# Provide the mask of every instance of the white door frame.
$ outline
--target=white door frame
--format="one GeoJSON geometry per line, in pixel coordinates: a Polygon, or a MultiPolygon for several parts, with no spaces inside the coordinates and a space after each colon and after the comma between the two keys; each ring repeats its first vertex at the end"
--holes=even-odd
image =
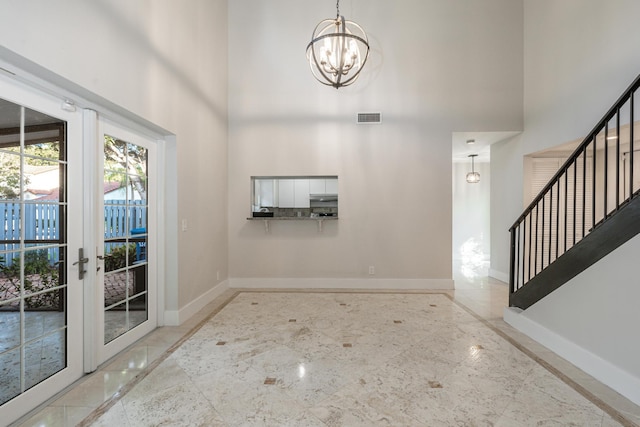
{"type": "MultiPolygon", "coordinates": [[[[83,281],[78,279],[78,267],[71,264],[77,260],[78,250],[83,243],[83,228],[67,226],[67,282],[68,286],[66,302],[67,326],[66,345],[67,367],[2,405],[2,421],[13,421],[33,409],[82,376],[83,372],[82,352],[83,320],[82,300],[83,296],[83,281]]],[[[83,220],[82,208],[83,182],[81,178],[82,156],[82,120],[80,112],[62,109],[60,98],[48,94],[0,74],[0,91],[2,98],[29,108],[66,121],[67,125],[66,139],[67,151],[67,204],[75,209],[67,209],[67,224],[82,224],[83,220]]]]}
{"type": "MultiPolygon", "coordinates": [[[[147,259],[148,263],[147,278],[148,285],[147,302],[148,307],[147,320],[130,331],[104,345],[104,281],[98,279],[103,278],[104,268],[102,262],[98,262],[95,269],[93,292],[95,297],[87,299],[87,303],[95,302],[92,306],[87,306],[87,312],[94,314],[92,321],[97,323],[92,326],[94,343],[87,343],[87,353],[93,352],[93,356],[88,359],[99,365],[143,337],[159,325],[158,314],[162,312],[159,295],[164,286],[158,279],[163,275],[157,270],[162,265],[158,250],[160,246],[157,237],[165,225],[158,221],[163,215],[158,215],[160,187],[158,170],[160,163],[157,153],[163,148],[156,138],[124,126],[119,121],[97,115],[97,139],[93,145],[95,167],[90,168],[95,180],[92,197],[94,209],[93,219],[95,222],[92,234],[96,251],[93,259],[96,260],[98,255],[104,255],[103,228],[104,223],[97,223],[103,219],[103,179],[102,181],[104,135],[107,134],[148,148],[148,181],[147,198],[149,202],[148,212],[147,259]]],[[[91,124],[94,114],[87,112],[91,124]]]]}
{"type": "MultiPolygon", "coordinates": [[[[167,209],[165,200],[165,168],[168,132],[112,104],[108,100],[62,80],[62,86],[50,82],[56,75],[47,71],[27,71],[4,59],[0,59],[0,92],[3,98],[67,121],[67,161],[74,167],[82,167],[82,171],[68,171],[70,178],[67,184],[68,195],[78,198],[76,213],[69,212],[67,216],[69,226],[68,245],[69,263],[75,263],[79,248],[83,247],[89,263],[84,265],[87,272],[97,271],[95,235],[96,226],[95,191],[97,187],[97,174],[91,173],[96,157],[96,142],[98,137],[97,112],[155,140],[157,149],[157,192],[156,254],[157,260],[157,326],[164,325],[166,269],[172,276],[176,274],[176,262],[166,268],[165,255],[165,236],[166,229],[165,213],[173,218],[175,214],[172,209],[167,209]],[[71,172],[78,174],[71,178],[71,172]]],[[[67,338],[69,343],[67,350],[68,367],[64,369],[1,406],[4,421],[11,422],[20,418],[83,376],[83,372],[91,372],[97,369],[99,358],[96,337],[97,322],[88,320],[95,311],[98,295],[95,291],[95,275],[88,273],[83,281],[78,280],[77,266],[70,266],[68,270],[69,284],[67,317],[69,326],[67,338]],[[84,312],[87,307],[91,307],[89,313],[84,312]]],[[[21,58],[8,55],[13,61],[21,58]]],[[[172,167],[168,173],[176,173],[172,167]]],[[[0,52],[5,53],[0,45],[0,52]]]]}

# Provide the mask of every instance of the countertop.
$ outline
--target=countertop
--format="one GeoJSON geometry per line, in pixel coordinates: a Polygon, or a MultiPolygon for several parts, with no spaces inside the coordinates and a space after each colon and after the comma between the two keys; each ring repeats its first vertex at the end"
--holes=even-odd
{"type": "Polygon", "coordinates": [[[305,216],[307,217],[299,217],[249,217],[245,219],[250,220],[265,220],[269,221],[274,220],[312,220],[316,221],[323,220],[337,220],[339,216],[327,216],[311,217],[305,216]]]}

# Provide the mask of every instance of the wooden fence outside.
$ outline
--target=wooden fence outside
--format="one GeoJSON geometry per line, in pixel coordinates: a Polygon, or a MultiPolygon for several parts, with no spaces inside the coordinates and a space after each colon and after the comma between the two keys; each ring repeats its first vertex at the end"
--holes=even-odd
{"type": "MultiPolygon", "coordinates": [[[[28,203],[0,202],[0,261],[7,266],[11,265],[14,257],[18,256],[21,242],[29,246],[47,247],[48,259],[52,265],[59,260],[60,234],[60,213],[61,205],[57,203],[28,203]],[[21,210],[24,211],[24,236],[21,236],[21,210]]],[[[147,215],[145,201],[131,201],[127,203],[123,200],[104,200],[105,240],[128,237],[132,236],[132,230],[137,230],[133,234],[139,233],[141,229],[147,230],[147,215]]],[[[107,253],[114,244],[105,245],[107,253]]]]}

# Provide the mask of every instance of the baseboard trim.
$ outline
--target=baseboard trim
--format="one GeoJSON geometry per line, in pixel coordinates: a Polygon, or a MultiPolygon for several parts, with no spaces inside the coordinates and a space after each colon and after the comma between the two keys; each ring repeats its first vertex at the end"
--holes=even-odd
{"type": "Polygon", "coordinates": [[[166,326],[178,326],[183,323],[199,311],[216,298],[229,289],[229,281],[226,280],[221,282],[211,289],[178,310],[166,310],[164,314],[164,321],[166,326]]]}
{"type": "Polygon", "coordinates": [[[506,283],[509,283],[509,275],[506,273],[498,271],[493,269],[489,269],[488,274],[491,277],[506,283]]]}
{"type": "Polygon", "coordinates": [[[265,288],[288,289],[360,289],[383,290],[450,290],[454,289],[454,281],[451,279],[391,279],[327,278],[231,278],[229,281],[229,288],[242,288],[261,289],[265,288]]]}
{"type": "Polygon", "coordinates": [[[522,310],[508,306],[503,313],[504,321],[513,327],[546,347],[596,379],[624,396],[636,404],[640,406],[640,379],[621,369],[595,354],[581,347],[524,315],[522,310]]]}

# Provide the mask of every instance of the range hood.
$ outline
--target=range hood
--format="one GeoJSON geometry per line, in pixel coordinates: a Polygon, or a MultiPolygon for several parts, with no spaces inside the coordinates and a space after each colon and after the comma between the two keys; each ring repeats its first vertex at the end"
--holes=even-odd
{"type": "Polygon", "coordinates": [[[338,204],[338,194],[309,194],[310,206],[312,208],[337,208],[338,204]]]}
{"type": "Polygon", "coordinates": [[[338,200],[338,195],[336,194],[311,194],[309,195],[311,203],[312,202],[337,202],[338,200]]]}

